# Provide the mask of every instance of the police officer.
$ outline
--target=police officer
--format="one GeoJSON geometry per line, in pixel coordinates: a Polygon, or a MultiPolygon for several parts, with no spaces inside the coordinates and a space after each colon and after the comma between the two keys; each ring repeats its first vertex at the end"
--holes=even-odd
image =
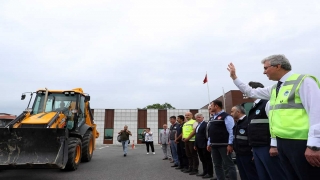
{"type": "Polygon", "coordinates": [[[222,102],[218,100],[214,100],[210,105],[210,112],[214,113],[209,122],[208,129],[208,138],[207,149],[211,154],[217,178],[217,179],[221,180],[225,180],[225,174],[223,168],[224,165],[229,175],[229,180],[236,180],[237,178],[236,169],[231,157],[231,153],[233,152],[233,135],[234,119],[228,114],[222,110],[223,106],[222,107],[222,102]]]}
{"type": "Polygon", "coordinates": [[[314,76],[308,75],[304,75],[291,72],[291,65],[288,59],[283,55],[273,55],[261,60],[264,67],[264,72],[270,80],[279,82],[271,87],[253,89],[249,86],[238,79],[236,75],[234,66],[231,62],[228,67],[231,77],[238,88],[249,97],[270,100],[269,123],[271,136],[277,140],[277,147],[280,159],[288,179],[302,179],[304,180],[320,178],[320,112],[319,114],[320,105],[318,101],[320,97],[319,81],[314,76]]]}
{"type": "MultiPolygon", "coordinates": [[[[276,145],[276,140],[271,138],[269,127],[269,120],[266,112],[268,108],[267,103],[269,102],[266,100],[258,99],[254,99],[254,104],[248,113],[249,127],[248,135],[249,143],[252,148],[254,159],[254,163],[255,163],[259,178],[259,180],[276,180],[281,179],[285,180],[286,178],[285,173],[280,161],[276,145]],[[271,142],[272,146],[269,146],[271,142]]],[[[249,86],[255,89],[258,88],[264,88],[263,84],[256,82],[249,82],[249,86]]]]}
{"type": "Polygon", "coordinates": [[[248,138],[248,123],[249,125],[248,119],[246,115],[245,108],[240,105],[236,105],[238,106],[234,106],[231,110],[231,114],[236,122],[236,124],[234,128],[234,137],[233,144],[234,150],[236,153],[236,160],[239,171],[240,176],[242,180],[255,180],[259,179],[258,176],[255,165],[253,161],[253,155],[251,146],[249,145],[248,138]]]}

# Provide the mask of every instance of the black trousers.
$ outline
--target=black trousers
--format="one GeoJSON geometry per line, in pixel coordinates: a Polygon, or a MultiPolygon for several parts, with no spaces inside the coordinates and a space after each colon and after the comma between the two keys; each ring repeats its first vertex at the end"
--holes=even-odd
{"type": "Polygon", "coordinates": [[[205,148],[197,148],[197,150],[201,163],[202,161],[203,170],[203,174],[208,174],[212,176],[213,176],[213,164],[211,156],[211,153],[205,148]]]}
{"type": "MultiPolygon", "coordinates": [[[[236,159],[237,165],[241,179],[242,180],[257,180],[259,179],[255,164],[253,160],[252,161],[253,155],[236,155],[236,159]]],[[[280,180],[284,180],[286,179],[282,179],[280,180]]]]}
{"type": "Polygon", "coordinates": [[[185,150],[185,144],[184,142],[180,140],[178,144],[177,145],[177,151],[178,157],[180,164],[180,166],[187,169],[188,168],[189,168],[188,158],[187,158],[185,150]]]}
{"type": "Polygon", "coordinates": [[[186,143],[185,141],[186,155],[187,155],[189,164],[189,168],[192,168],[194,170],[198,170],[199,162],[198,155],[196,150],[194,150],[194,141],[187,141],[186,143]]]}
{"type": "Polygon", "coordinates": [[[154,146],[153,141],[149,141],[151,142],[146,142],[147,153],[148,151],[149,153],[149,146],[151,146],[151,149],[153,153],[154,151],[154,146]]]}
{"type": "Polygon", "coordinates": [[[295,140],[278,138],[277,136],[277,146],[280,159],[285,171],[288,180],[310,180],[319,179],[320,175],[320,168],[318,167],[312,167],[308,162],[304,154],[305,154],[307,142],[306,140],[295,140]]]}

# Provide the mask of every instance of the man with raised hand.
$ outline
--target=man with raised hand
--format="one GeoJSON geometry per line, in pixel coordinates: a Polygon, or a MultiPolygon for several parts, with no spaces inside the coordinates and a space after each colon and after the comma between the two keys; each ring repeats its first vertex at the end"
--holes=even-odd
{"type": "Polygon", "coordinates": [[[277,140],[277,147],[280,159],[288,179],[316,179],[320,177],[320,115],[318,112],[320,108],[319,100],[320,98],[319,82],[315,76],[299,74],[291,72],[291,65],[288,59],[283,55],[272,55],[262,60],[264,72],[270,80],[279,82],[269,87],[253,89],[249,86],[241,81],[237,76],[235,67],[231,62],[228,66],[228,70],[236,86],[245,94],[249,97],[270,100],[269,120],[271,136],[277,140]]]}

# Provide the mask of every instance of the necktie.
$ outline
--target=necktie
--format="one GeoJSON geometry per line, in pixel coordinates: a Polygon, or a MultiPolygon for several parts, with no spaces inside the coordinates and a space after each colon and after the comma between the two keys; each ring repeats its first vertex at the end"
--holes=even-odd
{"type": "Polygon", "coordinates": [[[164,134],[166,134],[166,129],[164,129],[164,134]]]}
{"type": "Polygon", "coordinates": [[[276,98],[277,96],[282,83],[281,81],[278,81],[276,89],[276,98]]]}

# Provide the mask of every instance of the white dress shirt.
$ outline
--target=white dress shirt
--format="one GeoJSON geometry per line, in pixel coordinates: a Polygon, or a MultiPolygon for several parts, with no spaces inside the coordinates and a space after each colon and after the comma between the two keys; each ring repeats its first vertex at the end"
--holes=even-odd
{"type": "Polygon", "coordinates": [[[196,128],[196,133],[198,133],[198,130],[201,125],[204,121],[205,120],[201,121],[200,124],[199,122],[196,128]]]}
{"type": "MultiPolygon", "coordinates": [[[[307,77],[302,81],[299,91],[300,98],[303,105],[309,117],[309,125],[310,125],[309,129],[307,145],[310,146],[315,146],[320,147],[320,113],[318,112],[320,108],[320,102],[319,104],[320,96],[320,90],[317,84],[313,78],[307,77]]],[[[270,100],[272,88],[272,86],[270,86],[263,88],[252,89],[250,86],[244,83],[238,78],[234,80],[234,84],[248,97],[253,98],[270,100]]],[[[289,72],[283,76],[279,81],[284,82],[294,73],[289,72]]],[[[284,83],[282,83],[280,88],[282,87],[284,83]]],[[[268,106],[268,112],[269,110],[269,103],[268,106]]],[[[267,108],[266,111],[267,113],[267,108]]]]}

